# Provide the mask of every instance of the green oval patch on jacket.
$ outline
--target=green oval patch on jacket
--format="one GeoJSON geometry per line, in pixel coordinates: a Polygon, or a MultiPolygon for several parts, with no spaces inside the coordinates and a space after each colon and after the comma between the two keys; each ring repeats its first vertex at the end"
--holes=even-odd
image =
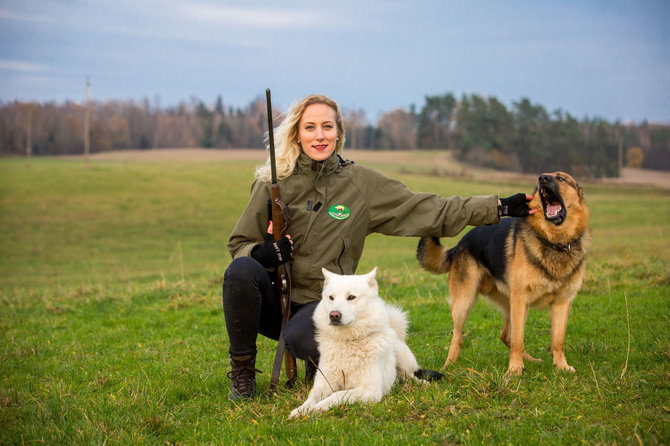
{"type": "Polygon", "coordinates": [[[328,214],[335,219],[339,220],[343,220],[347,219],[350,215],[350,210],[346,206],[339,204],[331,206],[328,210],[328,214]]]}

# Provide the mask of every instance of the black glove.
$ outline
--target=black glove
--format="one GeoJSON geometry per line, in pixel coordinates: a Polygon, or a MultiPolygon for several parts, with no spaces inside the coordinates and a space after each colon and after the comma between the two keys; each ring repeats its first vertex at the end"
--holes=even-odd
{"type": "Polygon", "coordinates": [[[498,206],[500,216],[524,217],[528,215],[530,210],[527,202],[531,201],[527,198],[525,193],[519,193],[509,197],[500,199],[501,205],[498,206]]]}
{"type": "Polygon", "coordinates": [[[272,234],[267,234],[262,244],[255,246],[251,252],[251,257],[258,261],[263,266],[267,268],[278,266],[289,261],[292,256],[292,245],[290,240],[285,236],[281,237],[279,240],[275,241],[272,234]]]}

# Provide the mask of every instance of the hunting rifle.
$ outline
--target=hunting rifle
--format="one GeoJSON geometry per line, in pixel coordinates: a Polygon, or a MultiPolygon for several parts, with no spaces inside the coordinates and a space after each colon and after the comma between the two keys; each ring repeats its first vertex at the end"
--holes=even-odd
{"type": "MultiPolygon", "coordinates": [[[[290,317],[291,287],[291,267],[288,259],[287,262],[276,267],[275,290],[279,298],[282,316],[281,328],[271,376],[270,390],[273,391],[277,388],[281,371],[282,358],[284,359],[287,378],[288,378],[287,387],[292,388],[297,376],[296,360],[286,349],[283,335],[285,326],[290,317]]],[[[288,208],[281,200],[280,190],[277,178],[271,100],[271,93],[269,87],[266,91],[270,159],[271,171],[271,218],[273,226],[273,237],[276,242],[285,234],[291,220],[288,208]]]]}

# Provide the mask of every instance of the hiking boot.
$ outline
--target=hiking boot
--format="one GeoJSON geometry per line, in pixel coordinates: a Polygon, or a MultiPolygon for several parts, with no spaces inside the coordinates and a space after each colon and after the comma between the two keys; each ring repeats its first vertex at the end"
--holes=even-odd
{"type": "Polygon", "coordinates": [[[231,356],[231,370],[227,375],[231,380],[231,387],[230,400],[237,400],[252,397],[256,392],[256,386],[255,373],[263,373],[255,367],[255,355],[247,355],[249,356],[237,357],[231,356]]]}

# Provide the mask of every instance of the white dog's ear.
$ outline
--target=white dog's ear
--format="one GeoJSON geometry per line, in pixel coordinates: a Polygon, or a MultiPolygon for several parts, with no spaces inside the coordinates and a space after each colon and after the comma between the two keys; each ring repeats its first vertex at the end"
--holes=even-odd
{"type": "Polygon", "coordinates": [[[324,276],[325,279],[327,280],[333,277],[335,274],[331,272],[324,268],[322,268],[322,272],[324,276]]]}
{"type": "Polygon", "coordinates": [[[374,288],[377,289],[377,283],[376,279],[377,267],[374,267],[372,271],[366,275],[368,280],[369,285],[374,288]]]}

